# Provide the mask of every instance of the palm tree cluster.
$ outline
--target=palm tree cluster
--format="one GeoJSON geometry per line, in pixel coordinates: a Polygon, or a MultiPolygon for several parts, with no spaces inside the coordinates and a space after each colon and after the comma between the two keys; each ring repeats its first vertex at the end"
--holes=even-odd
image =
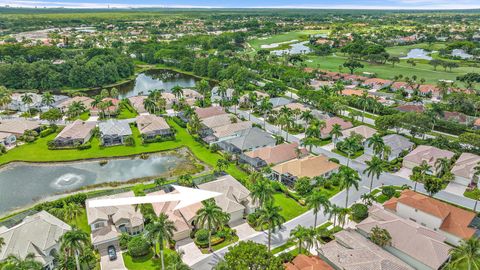
{"type": "Polygon", "coordinates": [[[3,86],[0,86],[0,108],[5,108],[12,100],[12,93],[10,90],[3,86]]]}
{"type": "MultiPolygon", "coordinates": [[[[162,96],[163,89],[153,89],[155,90],[150,90],[148,95],[145,99],[143,103],[144,106],[147,111],[155,115],[160,112],[164,111],[166,107],[166,101],[162,96]]],[[[176,90],[176,94],[179,95],[183,95],[183,89],[181,92],[176,90]]],[[[177,89],[179,88],[174,88],[177,89]]]]}

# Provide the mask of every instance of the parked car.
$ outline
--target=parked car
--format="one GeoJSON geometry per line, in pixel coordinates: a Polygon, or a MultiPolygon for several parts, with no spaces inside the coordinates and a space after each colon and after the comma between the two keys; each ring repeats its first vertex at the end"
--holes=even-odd
{"type": "Polygon", "coordinates": [[[116,250],[114,246],[109,246],[108,249],[108,254],[110,261],[113,261],[117,259],[116,250]]]}

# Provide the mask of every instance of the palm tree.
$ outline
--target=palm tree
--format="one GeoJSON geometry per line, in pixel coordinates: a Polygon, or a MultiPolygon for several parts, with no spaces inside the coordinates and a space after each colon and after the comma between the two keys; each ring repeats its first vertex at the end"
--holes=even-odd
{"type": "Polygon", "coordinates": [[[357,172],[354,170],[348,167],[343,167],[340,169],[339,176],[341,177],[340,186],[341,189],[345,188],[346,190],[346,198],[345,207],[348,207],[348,203],[349,193],[350,188],[353,187],[358,191],[360,178],[357,172]]]}
{"type": "Polygon", "coordinates": [[[269,98],[266,98],[262,99],[260,104],[259,105],[259,110],[262,112],[263,116],[263,122],[264,130],[266,127],[266,118],[268,113],[273,109],[273,105],[270,101],[269,98]]]}
{"type": "Polygon", "coordinates": [[[302,252],[302,245],[306,242],[309,237],[309,231],[306,227],[299,225],[293,229],[291,230],[290,235],[291,239],[297,243],[298,247],[298,253],[301,254],[302,252]]]}
{"type": "Polygon", "coordinates": [[[313,114],[312,114],[311,110],[305,110],[307,111],[303,111],[300,116],[300,119],[304,121],[305,123],[305,130],[307,127],[314,118],[313,114]]]}
{"type": "Polygon", "coordinates": [[[343,147],[345,150],[347,154],[347,165],[346,165],[348,168],[351,158],[351,156],[357,152],[360,148],[361,147],[356,138],[352,136],[350,136],[343,141],[343,147]]]}
{"type": "Polygon", "coordinates": [[[4,263],[1,268],[3,270],[42,270],[43,268],[43,264],[35,260],[35,254],[33,253],[28,253],[24,260],[14,255],[13,254],[8,256],[4,261],[4,263]]]}
{"type": "Polygon", "coordinates": [[[280,214],[281,210],[280,206],[274,206],[273,201],[269,201],[266,205],[257,212],[258,213],[257,226],[261,226],[262,229],[266,225],[268,228],[268,249],[270,252],[271,246],[271,234],[277,230],[282,228],[282,224],[285,222],[285,218],[280,214]]]}
{"type": "Polygon", "coordinates": [[[192,116],[191,116],[187,126],[188,131],[192,134],[197,134],[200,132],[201,128],[201,124],[200,119],[199,119],[197,114],[195,113],[193,113],[192,116]]]}
{"type": "Polygon", "coordinates": [[[168,217],[165,213],[161,213],[158,217],[152,217],[151,222],[145,227],[146,233],[147,238],[154,243],[154,248],[156,256],[159,257],[156,250],[157,245],[159,246],[160,254],[162,269],[163,270],[165,269],[164,260],[164,252],[165,242],[171,242],[173,238],[173,234],[176,229],[174,223],[168,217]]]}
{"type": "Polygon", "coordinates": [[[303,147],[308,147],[309,151],[312,152],[313,145],[314,146],[315,146],[319,144],[319,139],[312,137],[305,137],[301,139],[300,144],[303,147]]]}
{"type": "Polygon", "coordinates": [[[265,204],[273,200],[273,195],[275,191],[270,182],[270,181],[263,179],[261,179],[255,182],[254,182],[251,188],[251,196],[253,200],[254,203],[258,203],[261,208],[262,208],[266,205],[265,204]]]}
{"type": "Polygon", "coordinates": [[[313,209],[314,215],[315,213],[314,228],[318,227],[317,226],[317,221],[318,213],[323,207],[323,210],[324,214],[328,213],[330,206],[330,202],[327,196],[324,195],[320,190],[316,189],[306,198],[306,203],[309,209],[313,209]]]}
{"type": "Polygon", "coordinates": [[[119,94],[119,92],[117,88],[114,87],[110,89],[110,97],[114,98],[118,98],[119,94]]]}
{"type": "Polygon", "coordinates": [[[480,269],[480,239],[476,237],[473,237],[465,241],[465,240],[458,246],[450,250],[451,260],[448,264],[449,269],[457,269],[461,265],[465,266],[466,264],[468,270],[476,269],[476,270],[480,269]]]}
{"type": "Polygon", "coordinates": [[[368,139],[367,138],[367,143],[368,147],[372,147],[373,149],[374,154],[379,156],[382,152],[385,145],[385,144],[382,138],[379,134],[374,134],[373,136],[368,139]]]}
{"type": "Polygon", "coordinates": [[[346,223],[347,217],[350,213],[350,208],[344,207],[346,208],[340,208],[338,214],[338,216],[339,226],[341,226],[343,229],[346,223]]]}
{"type": "Polygon", "coordinates": [[[277,120],[278,125],[279,124],[281,129],[285,128],[285,132],[286,136],[285,140],[288,141],[288,133],[289,129],[291,126],[292,120],[290,114],[286,113],[281,113],[277,120]]]}
{"type": "Polygon", "coordinates": [[[171,93],[178,99],[183,96],[183,90],[181,86],[177,85],[175,86],[171,89],[171,93]]]}
{"type": "Polygon", "coordinates": [[[182,260],[183,251],[179,251],[179,254],[172,253],[167,255],[167,259],[169,263],[166,268],[166,270],[190,270],[190,269],[182,260]]]}
{"type": "Polygon", "coordinates": [[[362,194],[361,197],[360,197],[363,203],[368,206],[371,206],[373,201],[375,201],[375,195],[374,195],[371,193],[364,193],[366,194],[362,194]]]}
{"type": "Polygon", "coordinates": [[[7,105],[12,101],[12,95],[11,91],[6,88],[7,87],[1,86],[0,87],[0,108],[4,108],[7,105]]]}
{"type": "Polygon", "coordinates": [[[332,127],[331,131],[329,133],[332,139],[334,144],[334,148],[336,148],[336,143],[339,137],[342,136],[342,127],[338,124],[334,124],[332,127]]]}
{"type": "Polygon", "coordinates": [[[388,161],[389,159],[389,157],[392,151],[391,147],[387,145],[386,144],[383,148],[382,155],[384,160],[388,161]]]}
{"type": "Polygon", "coordinates": [[[446,173],[450,171],[451,167],[451,160],[447,158],[438,158],[435,163],[435,168],[437,177],[441,177],[440,178],[446,173]]]}
{"type": "Polygon", "coordinates": [[[197,215],[195,221],[199,227],[207,229],[209,233],[209,239],[208,237],[209,247],[209,251],[212,251],[211,244],[211,237],[212,231],[224,227],[229,220],[231,216],[227,213],[223,212],[221,208],[217,206],[214,200],[211,199],[203,202],[203,207],[197,211],[197,215]]]}
{"type": "Polygon", "coordinates": [[[30,109],[29,105],[33,103],[33,99],[31,94],[30,96],[28,93],[25,93],[25,94],[21,96],[21,100],[25,105],[27,109],[27,112],[30,113],[30,109]]]}
{"type": "MultiPolygon", "coordinates": [[[[425,161],[423,161],[419,167],[419,170],[422,182],[424,182],[425,178],[427,174],[432,173],[431,166],[425,161]]],[[[416,191],[417,183],[417,181],[415,181],[414,191],[416,191]]]]}
{"type": "Polygon", "coordinates": [[[0,237],[0,253],[2,250],[3,246],[7,245],[6,244],[4,238],[0,237]]]}
{"type": "Polygon", "coordinates": [[[375,176],[377,180],[378,180],[380,176],[384,171],[383,161],[379,158],[375,156],[369,161],[366,161],[367,168],[364,171],[365,174],[366,172],[368,177],[371,177],[370,186],[370,192],[372,191],[373,185],[373,180],[375,176]]]}
{"type": "Polygon", "coordinates": [[[42,93],[42,103],[48,106],[49,108],[55,101],[55,99],[51,92],[47,92],[49,91],[42,93]]]}
{"type": "Polygon", "coordinates": [[[72,230],[65,233],[62,237],[60,241],[61,245],[61,249],[64,251],[67,256],[75,256],[76,268],[77,270],[81,270],[79,256],[83,251],[85,247],[89,244],[89,238],[88,234],[82,231],[75,227],[72,227],[72,230]]]}
{"type": "Polygon", "coordinates": [[[390,234],[386,229],[376,226],[371,229],[369,237],[370,237],[371,241],[379,246],[383,247],[391,244],[392,238],[390,234]]]}
{"type": "Polygon", "coordinates": [[[476,179],[477,183],[478,181],[479,176],[480,178],[480,162],[478,162],[476,166],[474,168],[474,172],[473,174],[476,179]]]}
{"type": "Polygon", "coordinates": [[[81,114],[86,110],[85,106],[82,102],[78,101],[74,101],[69,105],[67,113],[70,117],[77,117],[81,114]]]}
{"type": "Polygon", "coordinates": [[[332,204],[328,212],[329,216],[328,218],[331,219],[333,216],[333,226],[335,227],[336,225],[337,217],[340,212],[342,208],[334,204],[332,204]]]}
{"type": "Polygon", "coordinates": [[[258,97],[256,93],[254,92],[250,92],[248,96],[248,103],[250,108],[249,113],[249,122],[251,119],[251,114],[253,110],[257,104],[258,97]]]}

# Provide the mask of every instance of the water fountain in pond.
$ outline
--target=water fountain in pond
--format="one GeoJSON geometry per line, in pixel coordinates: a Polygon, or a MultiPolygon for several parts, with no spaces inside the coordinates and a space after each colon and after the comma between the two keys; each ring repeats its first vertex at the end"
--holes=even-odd
{"type": "Polygon", "coordinates": [[[71,173],[67,173],[63,175],[62,175],[56,179],[55,180],[55,181],[50,184],[51,187],[58,190],[72,189],[77,187],[81,185],[84,181],[84,177],[83,176],[71,173]]]}

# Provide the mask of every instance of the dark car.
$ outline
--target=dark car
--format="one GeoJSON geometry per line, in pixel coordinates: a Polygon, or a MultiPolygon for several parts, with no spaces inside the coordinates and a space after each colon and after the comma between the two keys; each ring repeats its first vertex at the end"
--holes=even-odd
{"type": "Polygon", "coordinates": [[[114,246],[109,246],[108,249],[108,254],[110,261],[116,260],[117,259],[116,250],[114,246]]]}

